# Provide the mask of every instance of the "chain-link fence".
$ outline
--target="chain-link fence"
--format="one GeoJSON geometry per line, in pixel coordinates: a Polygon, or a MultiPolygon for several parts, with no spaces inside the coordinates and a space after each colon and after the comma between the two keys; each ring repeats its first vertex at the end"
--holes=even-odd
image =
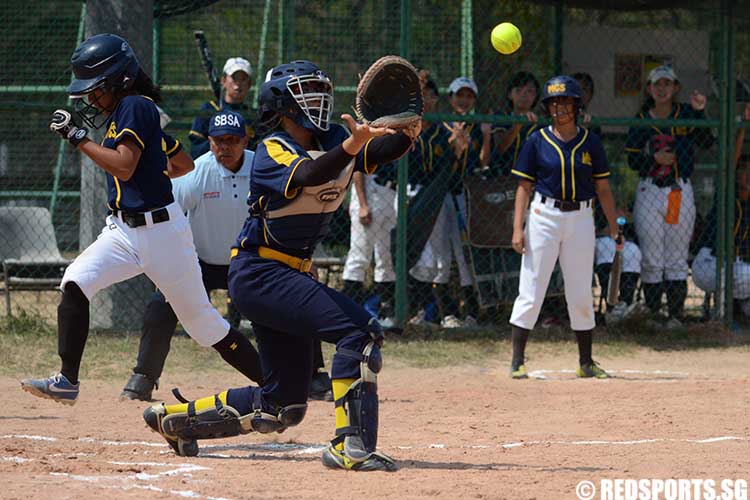
{"type": "MultiPolygon", "coordinates": [[[[558,74],[575,75],[585,92],[579,124],[603,139],[617,211],[627,219],[620,306],[608,306],[603,300],[615,247],[601,209],[595,209],[597,234],[592,288],[596,310],[613,321],[637,313],[668,324],[715,317],[744,320],[750,284],[748,234],[748,160],[739,122],[750,93],[746,80],[747,55],[734,49],[747,39],[745,7],[728,2],[703,2],[699,8],[663,0],[656,9],[642,10],[642,2],[547,2],[470,0],[300,1],[291,0],[95,2],[98,7],[66,1],[51,11],[44,1],[28,0],[22,9],[5,9],[0,16],[7,33],[0,45],[0,60],[8,70],[0,78],[0,191],[1,257],[7,262],[2,283],[12,311],[37,310],[52,320],[57,298],[52,290],[67,259],[72,259],[93,240],[92,228],[102,224],[107,208],[90,209],[92,193],[106,190],[101,179],[87,182],[80,155],[47,130],[50,111],[69,104],[63,89],[70,79],[69,54],[95,28],[105,26],[127,37],[163,92],[162,108],[170,120],[164,128],[196,156],[207,150],[204,126],[217,108],[230,107],[245,115],[254,145],[264,132],[254,125],[258,87],[270,67],[296,58],[317,62],[335,83],[335,116],[351,111],[358,77],[378,56],[399,52],[428,73],[423,131],[413,150],[398,164],[382,165],[373,176],[355,176],[349,200],[334,215],[331,234],[316,252],[321,278],[365,304],[373,314],[393,321],[460,326],[507,323],[518,289],[521,256],[511,248],[517,177],[511,174],[528,138],[551,122],[539,100],[547,80],[558,74]],[[523,47],[513,55],[501,56],[489,44],[491,27],[507,19],[522,29],[523,47]],[[223,70],[226,60],[238,56],[251,62],[251,79],[238,100],[223,70]],[[195,40],[195,31],[204,32],[223,94],[213,97],[195,40]],[[102,18],[102,3],[111,7],[117,22],[102,18]],[[647,76],[660,65],[664,68],[651,83],[647,76]],[[149,9],[148,15],[132,16],[135,9],[149,9]]],[[[152,287],[146,283],[93,305],[108,310],[99,327],[135,330],[152,287]]],[[[537,325],[548,326],[567,322],[562,272],[555,267],[537,325]]],[[[561,192],[563,201],[582,201],[570,184],[561,192]]]]}

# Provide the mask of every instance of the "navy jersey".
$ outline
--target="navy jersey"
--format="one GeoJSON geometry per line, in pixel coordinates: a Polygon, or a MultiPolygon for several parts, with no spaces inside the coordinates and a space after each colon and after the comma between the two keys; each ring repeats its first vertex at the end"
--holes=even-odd
{"type": "MultiPolygon", "coordinates": [[[[535,131],[541,127],[537,124],[533,123],[523,125],[511,144],[505,152],[501,152],[494,146],[490,162],[491,164],[491,175],[496,176],[500,175],[505,176],[509,175],[513,167],[517,161],[518,157],[523,146],[530,135],[535,131]]],[[[506,131],[513,127],[506,127],[500,130],[506,131]]],[[[497,112],[496,115],[504,115],[504,113],[497,112]]]]}
{"type": "MultiPolygon", "coordinates": [[[[709,128],[667,127],[644,126],[646,127],[631,127],[628,132],[625,149],[628,155],[628,164],[630,168],[638,172],[641,177],[660,177],[660,181],[666,185],[673,184],[677,178],[688,179],[692,174],[694,167],[695,147],[709,148],[715,141],[709,128]],[[676,166],[664,175],[655,173],[657,166],[652,153],[660,148],[654,142],[658,142],[669,143],[672,152],[676,153],[676,166]],[[662,137],[655,141],[656,136],[662,137]]],[[[667,119],[705,119],[705,112],[693,110],[690,105],[675,103],[667,119]]],[[[643,119],[647,118],[648,112],[640,112],[637,117],[643,119]]]]}
{"type": "Polygon", "coordinates": [[[109,119],[106,134],[101,145],[110,149],[116,149],[119,142],[128,136],[141,150],[141,155],[134,172],[129,180],[123,181],[107,173],[108,195],[108,207],[112,210],[119,209],[125,211],[141,212],[163,207],[173,202],[172,188],[167,169],[167,159],[181,150],[179,142],[164,134],[160,126],[159,112],[152,100],[144,96],[132,95],[124,98],[120,101],[109,119]]]}
{"type": "Polygon", "coordinates": [[[551,127],[546,127],[531,134],[520,153],[512,174],[520,178],[534,182],[536,191],[545,196],[560,200],[584,201],[596,197],[595,180],[609,177],[610,173],[605,151],[598,137],[580,126],[577,136],[566,143],[554,136],[551,127]]]}
{"type": "Polygon", "coordinates": [[[409,183],[413,186],[420,185],[424,186],[430,183],[440,169],[451,167],[455,157],[448,141],[450,133],[446,127],[439,123],[433,123],[427,129],[423,130],[415,142],[414,148],[408,154],[409,168],[409,183]]]}
{"type": "MultiPolygon", "coordinates": [[[[464,128],[469,134],[470,139],[469,144],[463,155],[458,160],[458,165],[452,182],[453,186],[452,190],[453,194],[461,194],[463,190],[462,184],[463,178],[478,172],[482,165],[480,165],[480,155],[483,142],[483,135],[481,131],[481,127],[479,123],[466,123],[464,128]]],[[[454,123],[443,122],[442,125],[446,130],[449,138],[452,132],[454,123]]]]}
{"type": "MultiPolygon", "coordinates": [[[[258,215],[258,209],[265,213],[283,213],[302,193],[303,187],[290,188],[291,180],[298,165],[302,162],[311,159],[311,155],[295,142],[293,138],[281,130],[271,134],[258,144],[251,170],[250,192],[247,203],[251,206],[251,215],[246,221],[237,241],[237,246],[247,249],[260,246],[271,247],[283,252],[304,258],[310,257],[316,244],[330,233],[329,227],[335,208],[331,209],[331,202],[340,204],[351,180],[350,175],[342,189],[321,192],[319,203],[306,205],[293,214],[270,218],[258,215]]],[[[318,137],[318,151],[328,151],[341,144],[350,135],[345,128],[336,124],[331,124],[329,131],[318,137]]],[[[363,171],[370,174],[378,167],[367,163],[367,144],[354,159],[354,171],[363,171]]]]}
{"type": "Polygon", "coordinates": [[[209,151],[210,147],[208,140],[208,133],[210,118],[214,114],[223,109],[231,110],[241,114],[246,119],[246,134],[249,139],[247,149],[254,150],[262,135],[257,129],[255,122],[256,120],[257,112],[244,104],[233,104],[225,102],[220,106],[213,100],[203,103],[198,114],[194,119],[188,137],[191,143],[191,157],[195,159],[209,151]]]}
{"type": "MultiPolygon", "coordinates": [[[[739,197],[735,197],[734,225],[733,229],[735,252],[735,256],[747,262],[750,262],[750,200],[743,200],[739,197]]],[[[715,198],[712,208],[704,222],[704,228],[698,239],[698,247],[707,247],[712,249],[712,252],[715,256],[716,244],[717,216],[717,206],[718,198],[715,198]]]]}

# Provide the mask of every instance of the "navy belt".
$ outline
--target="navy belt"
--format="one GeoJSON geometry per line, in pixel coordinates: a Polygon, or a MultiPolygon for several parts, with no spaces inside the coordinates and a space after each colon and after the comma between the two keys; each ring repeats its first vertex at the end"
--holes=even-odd
{"type": "Polygon", "coordinates": [[[541,203],[546,204],[548,200],[553,202],[552,205],[553,207],[558,209],[563,212],[577,211],[583,208],[587,208],[591,206],[593,200],[577,201],[559,200],[548,197],[544,195],[541,195],[541,203]]]}
{"type": "MultiPolygon", "coordinates": [[[[147,224],[146,215],[147,212],[127,212],[120,210],[112,210],[110,213],[114,216],[119,218],[127,225],[132,228],[144,226],[147,224]]],[[[151,211],[152,220],[154,224],[164,222],[170,220],[168,208],[164,207],[151,211]]]]}

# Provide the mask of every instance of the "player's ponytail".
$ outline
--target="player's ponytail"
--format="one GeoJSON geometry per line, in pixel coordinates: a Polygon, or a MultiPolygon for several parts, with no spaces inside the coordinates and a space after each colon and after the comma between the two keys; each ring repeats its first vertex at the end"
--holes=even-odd
{"type": "Polygon", "coordinates": [[[156,103],[161,102],[162,98],[160,86],[154,83],[152,79],[141,69],[139,69],[135,82],[132,88],[136,93],[150,98],[156,103]]]}

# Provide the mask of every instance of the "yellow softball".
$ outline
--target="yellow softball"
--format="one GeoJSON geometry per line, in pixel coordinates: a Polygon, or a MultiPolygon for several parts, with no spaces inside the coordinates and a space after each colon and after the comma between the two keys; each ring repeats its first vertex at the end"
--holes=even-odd
{"type": "Polygon", "coordinates": [[[518,50],[521,46],[522,42],[522,36],[520,31],[513,23],[505,22],[494,27],[491,33],[491,45],[499,52],[506,55],[511,54],[518,50]]]}

